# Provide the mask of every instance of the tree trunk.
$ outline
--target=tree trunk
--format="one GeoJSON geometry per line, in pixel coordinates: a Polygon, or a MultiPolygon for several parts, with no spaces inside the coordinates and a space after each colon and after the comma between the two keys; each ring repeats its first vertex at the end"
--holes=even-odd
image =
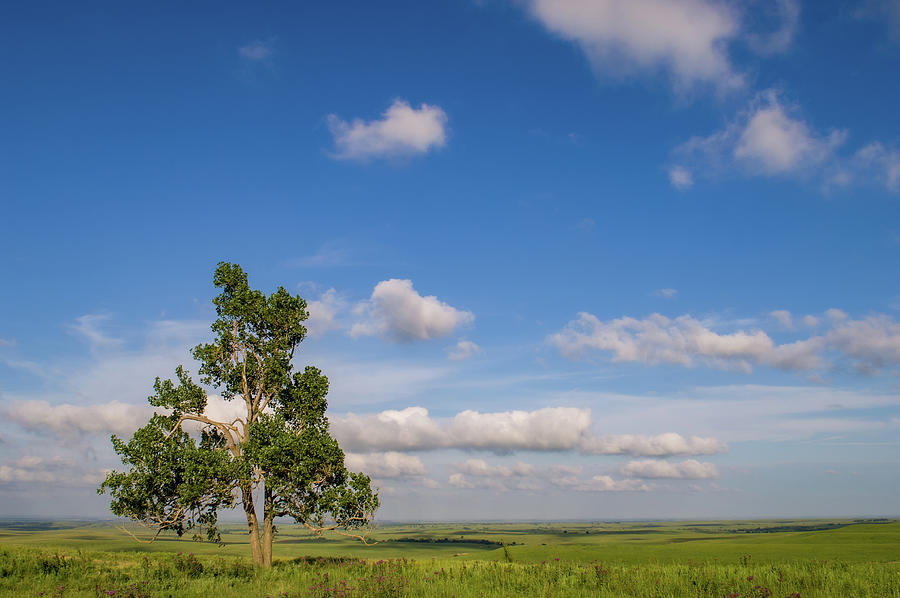
{"type": "Polygon", "coordinates": [[[263,555],[260,544],[259,526],[255,506],[253,500],[252,487],[249,483],[241,487],[243,505],[247,519],[248,527],[249,541],[253,563],[257,565],[267,566],[263,559],[263,555]]]}
{"type": "Polygon", "coordinates": [[[271,495],[267,487],[265,491],[264,510],[264,519],[262,545],[262,551],[263,565],[269,568],[272,564],[272,549],[275,529],[274,526],[274,512],[271,495]]]}

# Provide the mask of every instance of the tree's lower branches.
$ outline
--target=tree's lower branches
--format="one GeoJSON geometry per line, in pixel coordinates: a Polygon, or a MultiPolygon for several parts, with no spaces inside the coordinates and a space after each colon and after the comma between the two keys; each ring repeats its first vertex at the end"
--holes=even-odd
{"type": "Polygon", "coordinates": [[[233,451],[237,447],[237,443],[241,438],[241,433],[232,421],[232,425],[213,420],[204,416],[191,414],[181,414],[172,429],[165,437],[167,441],[180,427],[184,421],[196,421],[213,426],[222,431],[228,445],[228,448],[233,451]],[[232,437],[232,431],[238,438],[232,437]]]}
{"type": "MultiPolygon", "coordinates": [[[[365,534],[356,534],[340,529],[342,527],[347,527],[346,523],[336,523],[332,525],[322,526],[315,526],[307,522],[303,522],[304,527],[315,533],[317,536],[321,536],[324,532],[333,532],[340,535],[360,540],[364,545],[369,546],[377,544],[377,541],[369,541],[365,534]]],[[[359,517],[361,523],[367,522],[369,517],[359,517]]]]}

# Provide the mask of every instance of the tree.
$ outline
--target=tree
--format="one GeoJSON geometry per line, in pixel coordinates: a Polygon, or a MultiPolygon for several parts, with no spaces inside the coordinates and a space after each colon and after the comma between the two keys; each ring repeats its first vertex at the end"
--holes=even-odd
{"type": "Polygon", "coordinates": [[[219,511],[241,505],[246,516],[253,563],[271,566],[276,517],[288,516],[318,534],[329,530],[365,540],[359,529],[368,524],[380,503],[367,475],[346,471],[343,452],[330,434],[326,416],[328,380],[316,367],[307,366],[303,372],[292,372],[295,350],[305,337],[306,301],[281,287],[268,296],[249,287],[247,276],[238,265],[221,262],[214,273],[214,285],[222,291],[213,300],[218,315],[211,328],[215,336],[213,343],[196,345],[191,353],[199,363],[199,381],[218,392],[226,401],[243,401],[239,416],[232,421],[215,420],[206,413],[207,391],[180,365],[176,370],[177,381],[156,379],[150,404],[166,412],[156,414],[126,442],[112,435],[113,447],[129,471],[109,473],[97,492],[111,494],[111,511],[117,516],[132,519],[156,530],[153,540],[163,531],[205,533],[209,540],[220,541],[217,523],[219,511]],[[194,422],[200,429],[198,440],[183,429],[184,422],[194,422]],[[258,515],[254,495],[262,507],[262,527],[258,515]]]}

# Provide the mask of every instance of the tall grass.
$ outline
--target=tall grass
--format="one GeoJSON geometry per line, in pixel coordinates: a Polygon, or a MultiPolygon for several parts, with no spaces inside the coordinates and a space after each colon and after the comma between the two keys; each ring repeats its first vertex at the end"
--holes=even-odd
{"type": "Polygon", "coordinates": [[[716,596],[726,598],[803,597],[900,597],[900,566],[896,563],[849,563],[837,561],[791,561],[757,564],[750,557],[727,563],[713,561],[645,564],[568,562],[554,559],[530,564],[490,561],[449,559],[411,560],[406,559],[366,560],[338,558],[305,558],[279,561],[269,570],[255,569],[243,558],[185,554],[72,551],[10,547],[0,548],[0,596],[84,597],[208,597],[335,598],[452,596],[458,598],[572,596],[677,597],[716,596]]]}

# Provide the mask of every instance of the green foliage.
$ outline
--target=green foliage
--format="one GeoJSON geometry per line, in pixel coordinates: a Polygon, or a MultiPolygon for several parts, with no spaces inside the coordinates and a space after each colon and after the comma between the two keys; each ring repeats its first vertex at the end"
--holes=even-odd
{"type": "Polygon", "coordinates": [[[180,428],[173,429],[177,416],[164,416],[155,414],[147,425],[139,429],[127,443],[113,435],[112,442],[124,465],[131,467],[128,472],[110,472],[97,492],[108,492],[112,495],[111,510],[116,516],[134,519],[163,530],[171,530],[180,536],[191,528],[206,529],[208,539],[215,541],[219,539],[217,527],[217,511],[234,506],[233,484],[238,472],[237,463],[221,450],[223,441],[212,431],[203,431],[199,444],[180,428]]]}
{"type": "Polygon", "coordinates": [[[270,295],[251,289],[241,266],[222,262],[215,271],[214,285],[222,290],[213,300],[218,316],[211,326],[214,342],[197,345],[191,353],[199,363],[200,381],[220,394],[227,401],[237,400],[246,407],[246,414],[232,421],[217,421],[206,416],[207,392],[181,365],[176,370],[177,381],[156,379],[149,402],[169,414],[157,414],[127,442],[112,436],[113,447],[129,470],[110,473],[97,491],[111,493],[113,513],[180,536],[188,530],[206,531],[207,539],[219,541],[218,511],[243,504],[247,517],[254,559],[261,564],[271,564],[271,540],[275,517],[286,516],[320,532],[335,529],[354,529],[367,525],[380,503],[366,475],[347,471],[342,450],[330,435],[326,415],[328,380],[317,368],[308,366],[302,372],[292,373],[295,350],[305,337],[306,301],[280,287],[270,295]],[[264,489],[264,530],[260,531],[253,498],[255,488],[264,489]],[[199,443],[181,428],[183,422],[197,422],[201,427],[199,443]]]}

